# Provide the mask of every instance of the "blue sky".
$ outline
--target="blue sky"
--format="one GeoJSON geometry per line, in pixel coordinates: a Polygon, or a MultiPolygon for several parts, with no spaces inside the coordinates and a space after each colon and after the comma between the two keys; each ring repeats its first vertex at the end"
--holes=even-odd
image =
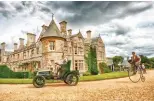
{"type": "Polygon", "coordinates": [[[52,18],[52,13],[54,13],[54,19],[59,27],[59,22],[64,20],[68,22],[67,29],[71,28],[74,35],[80,30],[82,34],[86,37],[86,30],[92,30],[92,36],[95,37],[100,34],[105,44],[106,48],[106,53],[107,57],[118,55],[126,56],[130,55],[132,51],[138,52],[136,54],[141,54],[150,57],[154,57],[154,41],[153,43],[154,37],[154,2],[149,1],[147,2],[138,2],[132,1],[134,2],[127,1],[125,2],[121,1],[117,2],[113,1],[106,1],[100,2],[102,1],[92,2],[73,2],[69,1],[69,2],[64,1],[58,2],[54,1],[50,2],[49,1],[37,2],[36,1],[30,2],[22,2],[16,1],[12,2],[6,1],[0,1],[0,43],[5,41],[7,45],[7,50],[13,50],[13,42],[19,42],[19,38],[25,38],[25,44],[26,42],[26,33],[31,32],[37,35],[37,39],[42,29],[41,28],[42,24],[49,25],[52,18]]]}

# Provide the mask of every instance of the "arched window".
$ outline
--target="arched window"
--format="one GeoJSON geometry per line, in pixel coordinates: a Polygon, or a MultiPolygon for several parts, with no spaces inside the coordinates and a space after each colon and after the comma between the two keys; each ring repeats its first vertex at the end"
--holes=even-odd
{"type": "Polygon", "coordinates": [[[34,49],[32,49],[31,52],[31,56],[34,56],[34,49]]]}

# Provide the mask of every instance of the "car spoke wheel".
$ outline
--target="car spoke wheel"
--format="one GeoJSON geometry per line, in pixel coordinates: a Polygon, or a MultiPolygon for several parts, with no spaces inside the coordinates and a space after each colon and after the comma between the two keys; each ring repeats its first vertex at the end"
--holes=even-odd
{"type": "Polygon", "coordinates": [[[45,78],[42,76],[36,76],[33,80],[33,84],[36,88],[40,88],[44,86],[45,84],[45,78]]]}
{"type": "Polygon", "coordinates": [[[77,75],[73,74],[69,74],[66,78],[66,83],[71,86],[73,86],[77,85],[79,79],[77,75]]]}

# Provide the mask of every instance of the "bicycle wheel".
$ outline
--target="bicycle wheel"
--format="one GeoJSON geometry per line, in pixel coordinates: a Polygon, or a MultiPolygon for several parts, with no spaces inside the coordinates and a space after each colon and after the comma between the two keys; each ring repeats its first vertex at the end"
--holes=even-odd
{"type": "Polygon", "coordinates": [[[142,69],[141,72],[140,77],[142,82],[145,82],[145,76],[143,74],[144,71],[142,69]]]}
{"type": "Polygon", "coordinates": [[[131,66],[130,68],[129,66],[128,73],[129,78],[133,83],[137,83],[140,79],[141,70],[138,68],[135,67],[137,66],[131,66]]]}

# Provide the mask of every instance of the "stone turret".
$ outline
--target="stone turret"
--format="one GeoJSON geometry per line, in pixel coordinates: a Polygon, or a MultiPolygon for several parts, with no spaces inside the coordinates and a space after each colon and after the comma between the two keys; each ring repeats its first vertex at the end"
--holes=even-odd
{"type": "Polygon", "coordinates": [[[56,69],[54,65],[54,62],[60,60],[62,56],[64,43],[65,39],[62,35],[56,24],[54,20],[52,18],[52,20],[47,29],[43,34],[42,32],[42,35],[40,39],[42,46],[42,62],[41,66],[47,68],[53,68],[53,71],[57,70],[56,69]]]}

